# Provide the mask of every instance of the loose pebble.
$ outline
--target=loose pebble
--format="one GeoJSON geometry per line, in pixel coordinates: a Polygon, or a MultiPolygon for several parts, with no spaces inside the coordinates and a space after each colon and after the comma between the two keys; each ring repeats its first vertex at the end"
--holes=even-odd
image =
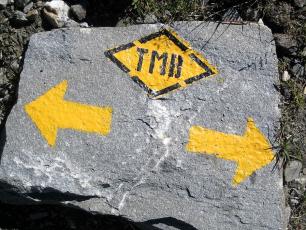
{"type": "Polygon", "coordinates": [[[282,77],[282,81],[284,81],[285,82],[290,80],[290,76],[288,72],[289,71],[284,71],[282,77]]]}
{"type": "Polygon", "coordinates": [[[49,23],[49,24],[55,28],[58,28],[66,26],[65,25],[69,20],[68,14],[69,10],[69,7],[64,1],[60,0],[54,0],[50,2],[48,2],[46,3],[44,9],[43,8],[43,13],[46,19],[49,23]]]}
{"type": "Polygon", "coordinates": [[[286,166],[284,172],[284,177],[286,182],[289,182],[294,180],[298,178],[302,169],[302,163],[300,161],[294,160],[292,161],[290,161],[286,166]]]}

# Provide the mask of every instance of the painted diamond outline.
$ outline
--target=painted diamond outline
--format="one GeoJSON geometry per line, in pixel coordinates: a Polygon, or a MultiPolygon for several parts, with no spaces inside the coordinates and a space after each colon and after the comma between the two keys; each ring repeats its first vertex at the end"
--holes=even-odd
{"type": "MultiPolygon", "coordinates": [[[[127,67],[114,56],[115,53],[137,46],[133,42],[137,41],[141,43],[145,43],[151,40],[163,35],[167,37],[176,45],[183,51],[186,51],[191,48],[188,47],[171,33],[168,29],[163,29],[159,31],[146,36],[139,39],[131,42],[106,51],[104,52],[105,56],[109,58],[113,62],[124,72],[129,73],[130,69],[127,67]]],[[[200,59],[193,53],[189,54],[189,56],[192,60],[196,62],[199,66],[203,68],[204,72],[198,75],[193,76],[183,81],[187,84],[191,84],[195,81],[214,75],[218,73],[218,71],[211,68],[204,62],[200,59]]],[[[158,91],[154,90],[150,88],[137,76],[131,76],[132,80],[136,83],[142,88],[152,97],[156,97],[182,87],[179,83],[170,86],[158,91]]]]}

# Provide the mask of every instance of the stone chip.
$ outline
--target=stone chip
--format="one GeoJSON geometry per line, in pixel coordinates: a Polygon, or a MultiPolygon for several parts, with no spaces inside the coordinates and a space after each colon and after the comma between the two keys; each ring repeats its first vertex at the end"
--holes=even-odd
{"type": "Polygon", "coordinates": [[[284,173],[285,181],[288,182],[292,181],[298,178],[302,169],[302,163],[300,161],[294,160],[292,161],[291,161],[286,165],[284,173]]]}

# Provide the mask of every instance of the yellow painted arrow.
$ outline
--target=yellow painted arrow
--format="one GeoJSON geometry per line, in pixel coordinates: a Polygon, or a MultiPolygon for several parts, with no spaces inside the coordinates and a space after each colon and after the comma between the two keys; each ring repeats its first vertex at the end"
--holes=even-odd
{"type": "Polygon", "coordinates": [[[190,152],[213,154],[220,158],[237,162],[237,166],[233,182],[236,185],[240,183],[257,170],[263,167],[271,162],[274,156],[268,141],[258,128],[257,128],[252,118],[248,118],[246,130],[243,136],[241,136],[219,132],[198,126],[193,126],[190,130],[189,142],[186,147],[186,150],[190,152]]]}
{"type": "Polygon", "coordinates": [[[110,131],[112,113],[112,109],[109,107],[98,107],[76,103],[64,100],[64,96],[66,92],[68,83],[66,81],[62,81],[61,83],[52,88],[44,94],[28,104],[25,105],[25,110],[40,131],[43,137],[45,138],[49,145],[54,146],[56,142],[57,132],[58,128],[65,129],[73,129],[81,131],[97,133],[103,135],[107,135],[110,131]]]}

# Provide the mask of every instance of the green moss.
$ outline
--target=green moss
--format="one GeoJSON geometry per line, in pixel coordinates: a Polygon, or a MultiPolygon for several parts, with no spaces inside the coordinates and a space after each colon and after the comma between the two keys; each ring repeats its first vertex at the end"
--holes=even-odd
{"type": "Polygon", "coordinates": [[[133,0],[132,4],[132,8],[134,13],[134,16],[142,18],[149,14],[155,14],[161,22],[169,22],[173,20],[188,20],[191,16],[202,14],[199,12],[203,11],[204,7],[201,0],[192,0],[188,1],[184,0],[163,0],[159,1],[155,0],[133,0]]]}
{"type": "Polygon", "coordinates": [[[291,230],[299,230],[306,229],[306,191],[305,191],[300,203],[298,206],[293,208],[292,211],[292,215],[290,219],[290,223],[288,229],[291,230]]]}

